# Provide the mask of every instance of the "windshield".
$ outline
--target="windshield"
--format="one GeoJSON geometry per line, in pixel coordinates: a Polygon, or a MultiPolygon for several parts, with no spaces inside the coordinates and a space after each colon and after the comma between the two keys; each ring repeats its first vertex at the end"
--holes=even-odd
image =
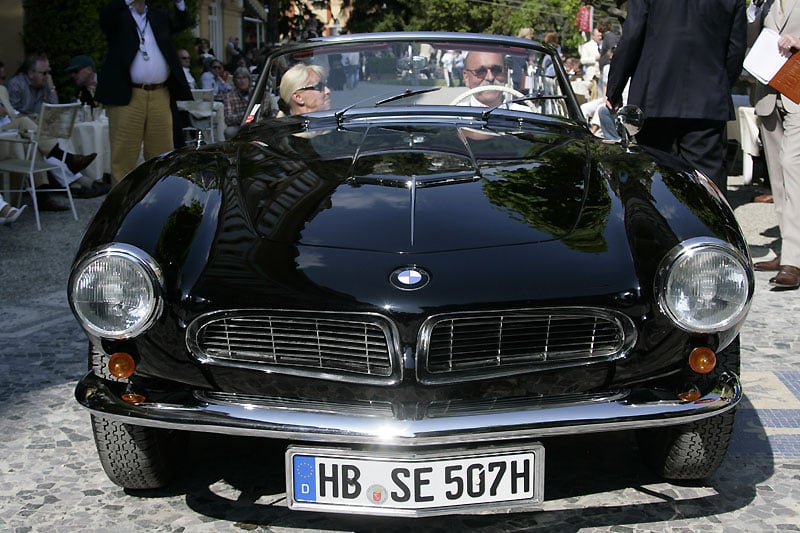
{"type": "Polygon", "coordinates": [[[510,110],[577,120],[579,112],[559,59],[551,50],[532,41],[501,37],[460,34],[433,34],[426,36],[397,33],[342,36],[293,45],[271,55],[263,69],[248,115],[249,119],[258,121],[277,116],[304,115],[317,112],[342,112],[355,107],[394,106],[465,106],[510,110]]]}

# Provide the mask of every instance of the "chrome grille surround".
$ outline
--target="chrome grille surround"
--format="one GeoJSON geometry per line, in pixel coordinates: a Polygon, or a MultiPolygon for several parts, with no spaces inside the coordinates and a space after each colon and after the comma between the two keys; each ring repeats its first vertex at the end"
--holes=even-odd
{"type": "Polygon", "coordinates": [[[214,312],[200,316],[192,322],[187,330],[187,347],[197,360],[206,364],[253,369],[268,372],[374,385],[393,385],[403,380],[398,335],[393,322],[378,314],[283,310],[244,309],[214,312]]]}
{"type": "Polygon", "coordinates": [[[631,319],[624,314],[599,308],[581,307],[560,307],[549,309],[524,309],[442,314],[429,317],[422,326],[417,349],[417,377],[421,383],[432,384],[480,380],[531,372],[615,360],[625,357],[636,341],[636,329],[631,319]]]}
{"type": "Polygon", "coordinates": [[[503,413],[512,413],[562,407],[572,407],[621,401],[630,396],[630,389],[620,389],[594,393],[577,393],[561,394],[548,397],[541,396],[502,398],[488,398],[473,400],[436,400],[405,405],[401,402],[357,400],[343,400],[335,401],[255,396],[213,391],[198,391],[194,393],[195,398],[207,404],[236,406],[248,409],[264,409],[288,412],[305,412],[323,415],[329,415],[388,420],[431,420],[469,416],[482,416],[503,413]]]}

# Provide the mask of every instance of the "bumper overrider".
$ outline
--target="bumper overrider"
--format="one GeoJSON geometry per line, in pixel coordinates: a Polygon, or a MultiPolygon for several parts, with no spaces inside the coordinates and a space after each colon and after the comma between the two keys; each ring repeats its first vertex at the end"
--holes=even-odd
{"type": "Polygon", "coordinates": [[[359,405],[316,403],[290,399],[249,397],[199,392],[181,404],[153,402],[134,404],[124,401],[114,384],[90,372],[77,385],[75,394],[78,402],[98,416],[134,425],[201,432],[278,438],[290,440],[411,447],[520,439],[683,424],[719,414],[735,407],[742,398],[740,378],[731,373],[722,373],[713,391],[694,401],[664,400],[654,391],[634,389],[599,395],[567,397],[556,400],[519,400],[451,406],[445,409],[405,410],[364,402],[359,405]]]}

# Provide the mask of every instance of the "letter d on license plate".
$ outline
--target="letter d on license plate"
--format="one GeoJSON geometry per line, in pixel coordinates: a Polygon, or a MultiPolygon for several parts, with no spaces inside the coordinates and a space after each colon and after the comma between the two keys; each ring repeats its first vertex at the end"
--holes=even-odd
{"type": "Polygon", "coordinates": [[[517,507],[537,508],[542,503],[544,474],[544,447],[537,443],[519,447],[503,447],[474,450],[443,450],[426,453],[405,453],[291,446],[286,451],[287,500],[291,509],[327,512],[364,513],[375,515],[408,515],[417,516],[452,513],[460,510],[517,507]]]}

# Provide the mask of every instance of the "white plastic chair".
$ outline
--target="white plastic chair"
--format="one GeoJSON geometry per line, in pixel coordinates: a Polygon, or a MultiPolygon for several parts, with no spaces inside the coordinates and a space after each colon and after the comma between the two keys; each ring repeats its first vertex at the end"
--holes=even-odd
{"type": "Polygon", "coordinates": [[[191,90],[194,99],[187,107],[190,117],[191,128],[184,128],[184,130],[202,130],[207,133],[206,137],[211,143],[215,143],[216,121],[216,114],[214,108],[214,91],[210,89],[208,90],[191,90]]]}
{"type": "MultiPolygon", "coordinates": [[[[19,174],[23,176],[19,187],[6,189],[10,192],[27,192],[31,198],[36,221],[37,229],[41,230],[37,196],[37,192],[62,192],[66,193],[74,219],[79,220],[73,200],[66,168],[66,151],[57,164],[49,163],[38,155],[38,143],[44,139],[63,139],[71,136],[77,113],[80,107],[80,103],[62,104],[52,104],[44,103],[39,114],[37,130],[33,132],[20,132],[21,137],[3,138],[5,142],[25,143],[25,157],[21,159],[8,159],[0,160],[0,173],[6,174],[7,183],[10,183],[11,173],[19,174]],[[43,173],[52,172],[59,178],[60,184],[42,186],[37,189],[34,178],[35,174],[43,173]]],[[[21,206],[22,194],[17,204],[21,206]]]]}

